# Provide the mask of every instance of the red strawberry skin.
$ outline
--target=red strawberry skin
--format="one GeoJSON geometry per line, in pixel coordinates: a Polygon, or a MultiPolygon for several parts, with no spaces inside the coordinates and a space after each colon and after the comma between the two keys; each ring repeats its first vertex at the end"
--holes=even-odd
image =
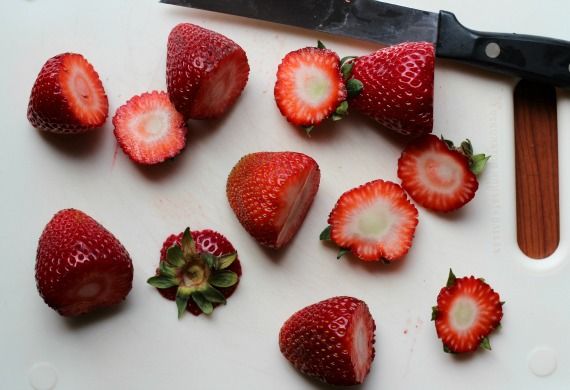
{"type": "Polygon", "coordinates": [[[417,136],[431,132],[433,128],[434,57],[434,49],[433,44],[426,42],[409,42],[388,47],[377,51],[369,55],[360,57],[355,60],[352,72],[353,78],[360,80],[363,84],[363,89],[359,95],[350,102],[351,107],[374,119],[387,129],[406,135],[417,136]]]}
{"type": "Polygon", "coordinates": [[[27,116],[32,126],[42,130],[58,134],[71,134],[82,133],[101,126],[105,123],[108,113],[108,100],[98,75],[91,64],[80,54],[64,53],[49,59],[42,68],[32,88],[28,107],[27,116]]]}
{"type": "MultiPolygon", "coordinates": [[[[215,256],[220,256],[230,254],[236,252],[235,248],[227,238],[218,232],[209,229],[198,231],[191,231],[192,237],[196,244],[196,248],[198,252],[208,252],[215,256]]],[[[166,261],[166,253],[169,248],[175,244],[181,245],[183,232],[176,235],[170,235],[164,242],[160,252],[160,262],[166,261]]],[[[174,301],[176,297],[177,287],[162,289],[157,289],[162,296],[170,300],[174,301]]],[[[203,313],[192,299],[189,299],[187,307],[187,311],[197,316],[203,313]]],[[[240,278],[242,274],[241,264],[238,257],[227,269],[236,273],[240,278]]],[[[232,295],[239,284],[239,279],[237,283],[230,287],[218,289],[226,299],[232,295]]],[[[214,303],[214,307],[220,305],[214,303]]]]}
{"type": "Polygon", "coordinates": [[[426,208],[439,212],[449,212],[454,211],[462,207],[473,199],[479,186],[476,175],[471,171],[467,158],[456,150],[450,150],[442,140],[434,135],[428,134],[410,143],[403,152],[398,162],[398,176],[402,182],[402,186],[414,201],[426,208]]]}
{"type": "Polygon", "coordinates": [[[41,296],[47,304],[63,316],[77,316],[88,313],[96,309],[117,304],[124,300],[132,287],[133,267],[129,254],[120,242],[107,230],[93,219],[81,211],[73,209],[66,209],[57,213],[46,226],[39,240],[35,270],[37,287],[41,296]]]}
{"type": "Polygon", "coordinates": [[[502,305],[499,295],[483,280],[471,276],[456,279],[455,283],[451,286],[442,288],[437,299],[437,312],[435,323],[437,334],[449,352],[456,353],[472,352],[478,349],[484,338],[499,326],[503,315],[502,305]],[[478,313],[474,323],[467,329],[458,331],[453,324],[453,307],[462,299],[466,298],[476,302],[478,313]]]}
{"type": "Polygon", "coordinates": [[[169,35],[167,49],[167,88],[169,96],[178,111],[182,113],[185,118],[200,119],[208,119],[219,118],[233,105],[241,94],[248,80],[250,70],[245,52],[238,44],[221,34],[189,23],[183,23],[176,26],[169,35]]]}
{"type": "Polygon", "coordinates": [[[328,384],[349,386],[362,383],[369,372],[373,360],[375,355],[374,340],[375,323],[366,304],[358,299],[350,297],[334,297],[309,306],[295,313],[285,322],[280,331],[279,338],[279,346],[282,353],[300,372],[318,379],[328,384]]]}
{"type": "Polygon", "coordinates": [[[228,200],[242,226],[262,245],[273,248],[279,248],[287,244],[293,237],[299,229],[314,199],[320,183],[320,170],[315,160],[305,154],[293,152],[259,152],[244,156],[234,167],[229,175],[226,190],[228,200]]]}

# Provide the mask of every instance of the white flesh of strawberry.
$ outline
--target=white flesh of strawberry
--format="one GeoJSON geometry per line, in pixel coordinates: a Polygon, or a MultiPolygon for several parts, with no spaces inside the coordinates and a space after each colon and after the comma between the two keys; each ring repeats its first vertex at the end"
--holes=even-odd
{"type": "Polygon", "coordinates": [[[333,88],[329,75],[324,74],[322,70],[315,66],[309,65],[300,65],[295,72],[295,84],[297,97],[308,105],[314,107],[318,107],[330,98],[333,88]]]}
{"type": "Polygon", "coordinates": [[[463,296],[458,298],[457,298],[451,307],[450,313],[451,327],[457,332],[468,331],[476,322],[479,312],[478,304],[470,296],[463,296]]]}
{"type": "Polygon", "coordinates": [[[276,228],[281,229],[277,239],[277,247],[281,246],[283,243],[288,241],[295,232],[291,230],[298,227],[299,218],[303,217],[307,211],[312,194],[314,181],[318,180],[316,168],[312,168],[306,175],[305,178],[302,178],[288,187],[283,196],[283,200],[287,206],[283,210],[281,214],[276,221],[276,228]]]}
{"type": "Polygon", "coordinates": [[[365,312],[364,308],[360,308],[353,314],[353,323],[351,326],[352,335],[351,358],[355,373],[355,378],[357,383],[362,383],[368,372],[372,351],[372,343],[373,335],[367,322],[369,319],[365,312]]]}
{"type": "Polygon", "coordinates": [[[393,206],[390,199],[378,198],[371,202],[363,202],[359,208],[355,209],[347,223],[343,224],[344,230],[341,234],[346,237],[356,237],[364,244],[361,249],[361,253],[367,253],[372,254],[377,252],[377,246],[379,242],[383,243],[386,254],[394,251],[398,251],[401,246],[401,240],[400,230],[410,218],[399,209],[393,206]]]}
{"type": "Polygon", "coordinates": [[[463,183],[463,170],[452,157],[435,152],[427,152],[418,158],[418,178],[421,183],[432,192],[452,195],[460,188],[463,183]]]}

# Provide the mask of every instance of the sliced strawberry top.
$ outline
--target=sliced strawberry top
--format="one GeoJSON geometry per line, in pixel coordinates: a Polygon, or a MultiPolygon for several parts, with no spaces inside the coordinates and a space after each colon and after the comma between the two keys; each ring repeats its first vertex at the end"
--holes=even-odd
{"type": "Polygon", "coordinates": [[[337,54],[327,49],[308,47],[291,52],[284,57],[277,70],[277,79],[274,90],[275,97],[278,108],[288,121],[296,125],[307,126],[317,125],[334,113],[337,108],[347,97],[347,93],[342,75],[340,71],[340,60],[337,54]]]}
{"type": "Polygon", "coordinates": [[[183,117],[174,107],[168,97],[167,93],[154,91],[150,93],[145,93],[139,96],[135,96],[118,109],[113,119],[115,137],[123,151],[134,161],[141,164],[155,164],[174,157],[180,153],[185,146],[186,142],[187,129],[183,117]]]}
{"type": "Polygon", "coordinates": [[[108,116],[108,101],[101,80],[91,64],[81,54],[65,53],[49,59],[43,67],[36,80],[31,93],[28,110],[28,117],[33,126],[48,131],[56,133],[78,133],[102,126],[108,116]]]}
{"type": "Polygon", "coordinates": [[[407,253],[412,243],[413,237],[418,221],[418,211],[410,202],[401,187],[394,183],[381,180],[376,180],[346,192],[338,200],[329,217],[328,222],[330,226],[330,239],[341,248],[349,250],[363,261],[397,260],[407,253]]]}
{"type": "Polygon", "coordinates": [[[450,150],[444,141],[433,135],[427,135],[408,145],[402,154],[398,162],[398,176],[402,182],[402,186],[415,201],[426,208],[436,211],[447,212],[458,209],[473,199],[478,188],[477,178],[470,168],[468,159],[456,150],[450,150]]]}
{"type": "MultiPolygon", "coordinates": [[[[196,244],[196,248],[198,252],[206,252],[218,257],[237,252],[226,237],[215,231],[207,229],[199,231],[192,231],[191,234],[196,244]]],[[[176,235],[170,235],[164,242],[160,252],[160,261],[165,262],[167,258],[167,250],[171,247],[176,244],[180,245],[182,241],[183,232],[176,235]]],[[[159,288],[158,290],[161,295],[166,298],[173,301],[176,299],[177,287],[172,287],[168,288],[159,288]]],[[[186,310],[196,316],[203,313],[194,301],[190,299],[187,304],[186,310]]],[[[231,286],[223,288],[218,288],[226,299],[233,294],[239,283],[239,278],[238,282],[231,286]]],[[[241,264],[238,258],[226,269],[236,273],[240,278],[242,274],[241,264]]],[[[220,304],[215,302],[214,308],[220,304]]],[[[157,275],[160,273],[157,268],[157,275]]]]}
{"type": "MultiPolygon", "coordinates": [[[[454,279],[453,275],[451,284],[441,289],[437,299],[437,305],[434,309],[435,325],[438,336],[442,341],[447,351],[456,353],[471,352],[477,349],[494,329],[498,327],[503,315],[502,305],[499,295],[485,282],[472,276],[454,279]]],[[[490,350],[488,339],[484,346],[490,350]]]]}

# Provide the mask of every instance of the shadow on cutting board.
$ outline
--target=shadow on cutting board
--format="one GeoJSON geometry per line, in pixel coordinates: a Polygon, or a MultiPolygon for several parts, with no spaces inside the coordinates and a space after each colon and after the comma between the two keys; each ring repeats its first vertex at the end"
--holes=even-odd
{"type": "Polygon", "coordinates": [[[68,135],[55,134],[33,128],[30,126],[30,131],[36,131],[43,139],[47,144],[60,153],[72,158],[82,159],[95,153],[100,149],[105,132],[110,131],[105,127],[93,130],[82,134],[68,135]]]}
{"type": "Polygon", "coordinates": [[[79,331],[83,329],[87,328],[93,325],[94,326],[101,322],[108,320],[124,311],[128,310],[128,307],[130,304],[128,297],[125,301],[117,305],[107,308],[103,308],[95,311],[89,314],[77,317],[65,317],[64,320],[66,327],[71,331],[79,331]]]}

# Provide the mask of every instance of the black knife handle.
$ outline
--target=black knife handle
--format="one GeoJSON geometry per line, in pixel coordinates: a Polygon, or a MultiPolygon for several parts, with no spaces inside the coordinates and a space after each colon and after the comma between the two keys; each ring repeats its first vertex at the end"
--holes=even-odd
{"type": "Polygon", "coordinates": [[[493,33],[488,33],[471,30],[463,26],[451,12],[441,11],[439,18],[439,28],[436,52],[438,57],[454,59],[494,71],[508,74],[565,88],[570,87],[570,42],[542,37],[515,34],[493,33]]]}

